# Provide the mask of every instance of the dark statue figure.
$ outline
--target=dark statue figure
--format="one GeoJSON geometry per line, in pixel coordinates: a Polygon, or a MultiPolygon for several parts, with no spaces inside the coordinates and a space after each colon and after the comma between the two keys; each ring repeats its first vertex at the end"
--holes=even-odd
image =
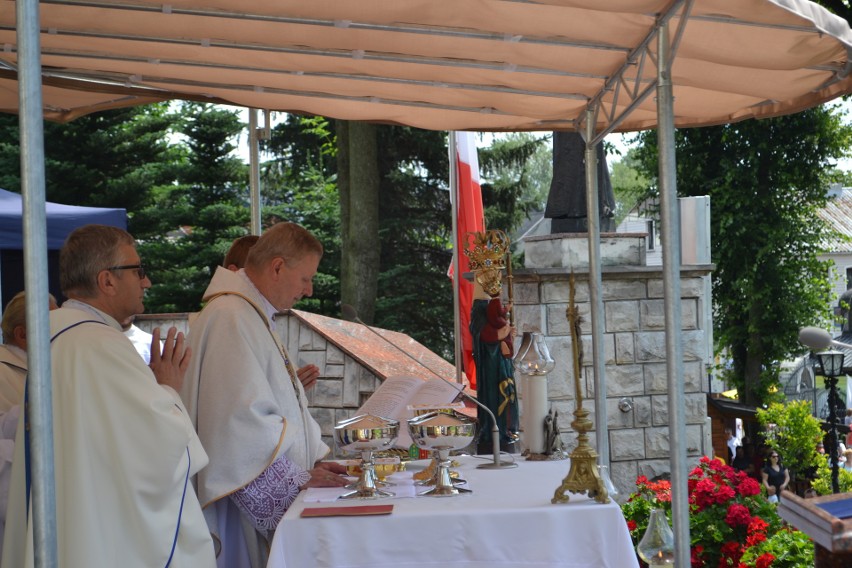
{"type": "MultiPolygon", "coordinates": [[[[472,305],[470,326],[473,342],[473,356],[477,370],[477,399],[494,412],[500,432],[500,451],[514,452],[519,436],[519,406],[515,387],[513,362],[513,337],[507,315],[509,306],[503,304],[499,296],[488,299],[475,298],[472,305]]],[[[492,449],[491,430],[485,427],[480,430],[479,448],[482,453],[488,453],[492,449]]],[[[480,408],[478,417],[481,424],[489,424],[490,418],[480,408]]]]}
{"type": "MultiPolygon", "coordinates": [[[[554,132],[553,143],[553,176],[544,217],[551,219],[551,234],[566,233],[588,233],[586,194],[585,161],[586,144],[581,135],[575,132],[554,132]]],[[[599,224],[601,232],[614,232],[615,198],[606,162],[603,143],[599,143],[596,148],[598,170],[599,224]]]]}

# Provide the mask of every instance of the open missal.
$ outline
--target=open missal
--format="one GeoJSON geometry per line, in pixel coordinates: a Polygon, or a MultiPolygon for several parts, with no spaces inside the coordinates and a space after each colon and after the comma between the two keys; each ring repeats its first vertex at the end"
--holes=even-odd
{"type": "Polygon", "coordinates": [[[357,414],[370,414],[400,420],[399,436],[395,446],[406,448],[410,446],[412,441],[407,429],[406,421],[414,416],[416,407],[446,406],[457,400],[460,396],[461,385],[457,385],[438,379],[428,379],[412,376],[393,376],[386,379],[357,412],[357,414]]]}

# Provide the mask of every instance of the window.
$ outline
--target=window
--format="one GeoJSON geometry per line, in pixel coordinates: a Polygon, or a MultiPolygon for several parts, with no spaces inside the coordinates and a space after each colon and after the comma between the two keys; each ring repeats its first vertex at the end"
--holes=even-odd
{"type": "Polygon", "coordinates": [[[656,249],[656,243],[655,224],[654,220],[646,220],[646,230],[648,234],[647,241],[647,250],[652,251],[656,249]]]}

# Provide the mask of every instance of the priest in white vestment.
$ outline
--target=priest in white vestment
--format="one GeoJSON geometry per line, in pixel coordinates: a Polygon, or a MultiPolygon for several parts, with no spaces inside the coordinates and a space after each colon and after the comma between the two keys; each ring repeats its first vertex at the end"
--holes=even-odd
{"type": "MultiPolygon", "coordinates": [[[[210,568],[216,565],[213,544],[190,480],[208,461],[177,393],[189,362],[182,335],[170,329],[162,351],[154,349],[150,367],[146,366],[122,331],[119,322],[144,311],[143,296],[150,283],[141,264],[132,236],[118,228],[90,224],[71,233],[60,254],[60,281],[68,301],[50,315],[57,544],[57,554],[62,568],[151,568],[155,567],[210,568]]],[[[23,428],[18,429],[2,566],[16,568],[33,567],[32,513],[27,504],[23,428]]]]}
{"type": "MultiPolygon", "coordinates": [[[[8,500],[8,496],[17,426],[27,373],[25,293],[20,291],[9,302],[3,312],[0,328],[3,334],[3,343],[0,347],[0,558],[2,558],[2,546],[8,500]]],[[[49,310],[57,309],[55,297],[49,294],[49,310]]]]}
{"type": "Polygon", "coordinates": [[[279,521],[302,487],[346,485],[343,466],[320,462],[330,450],[322,441],[319,426],[310,414],[302,382],[276,332],[274,315],[312,293],[312,282],[322,254],[322,245],[307,230],[293,223],[280,223],[267,230],[250,250],[245,268],[235,272],[219,266],[204,296],[206,305],[190,328],[189,339],[193,357],[181,394],[210,458],[210,464],[197,477],[197,492],[218,548],[217,562],[220,568],[265,568],[270,540],[279,521]]]}

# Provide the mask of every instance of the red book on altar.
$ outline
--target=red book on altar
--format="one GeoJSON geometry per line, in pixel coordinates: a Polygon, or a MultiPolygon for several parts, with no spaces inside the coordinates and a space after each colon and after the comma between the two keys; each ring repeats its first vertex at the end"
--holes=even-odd
{"type": "Polygon", "coordinates": [[[304,508],[299,516],[303,517],[347,516],[378,515],[390,514],[393,509],[393,504],[386,505],[370,505],[348,506],[324,507],[308,507],[304,508]]]}

